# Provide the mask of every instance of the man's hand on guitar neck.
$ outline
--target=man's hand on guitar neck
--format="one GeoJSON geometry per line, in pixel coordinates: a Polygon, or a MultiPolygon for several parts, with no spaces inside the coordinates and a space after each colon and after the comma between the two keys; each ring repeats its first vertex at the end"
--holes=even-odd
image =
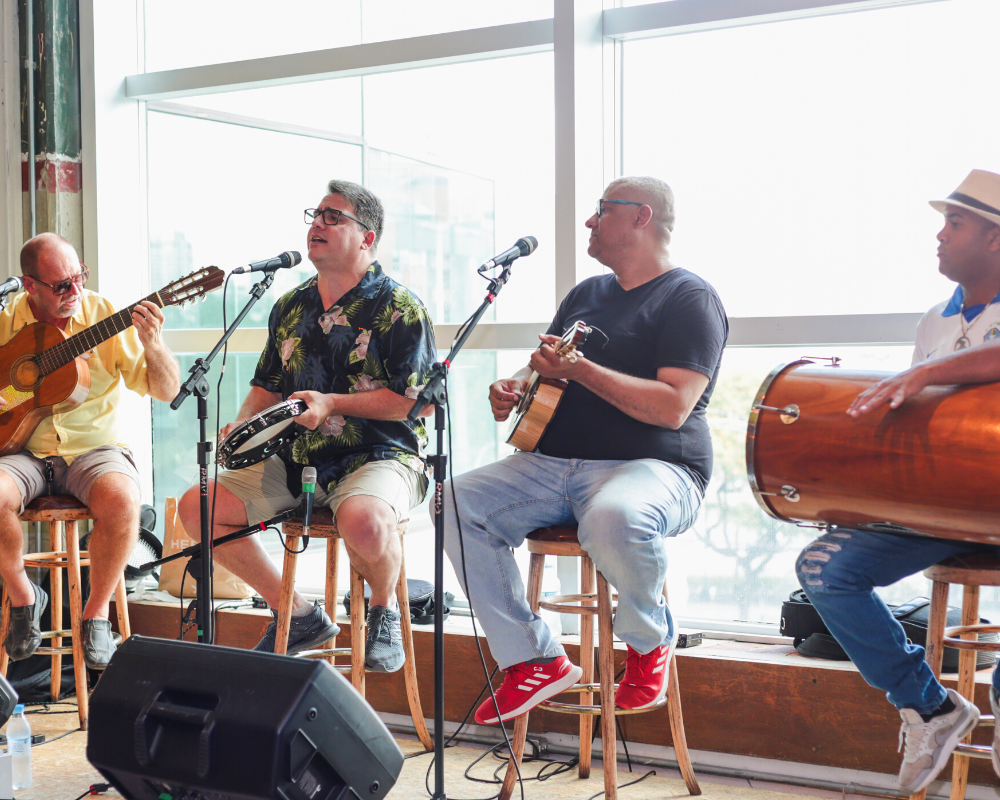
{"type": "Polygon", "coordinates": [[[529,367],[543,377],[551,379],[573,380],[577,378],[582,367],[583,355],[580,351],[572,350],[569,356],[560,355],[554,347],[562,342],[561,337],[547,334],[539,334],[542,343],[534,352],[529,361],[529,367]]]}

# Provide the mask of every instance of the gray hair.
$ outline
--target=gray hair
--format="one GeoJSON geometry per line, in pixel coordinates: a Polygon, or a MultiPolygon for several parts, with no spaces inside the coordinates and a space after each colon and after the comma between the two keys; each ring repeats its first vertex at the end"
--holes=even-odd
{"type": "Polygon", "coordinates": [[[50,249],[68,248],[76,262],[80,260],[73,245],[63,237],[51,232],[43,232],[24,243],[20,252],[19,258],[22,275],[33,278],[37,278],[39,257],[43,251],[50,249]]]}
{"type": "Polygon", "coordinates": [[[631,176],[614,179],[608,186],[608,190],[623,188],[630,190],[638,196],[634,199],[640,199],[653,209],[653,222],[656,226],[665,244],[669,243],[675,220],[674,197],[673,191],[667,183],[659,179],[646,176],[631,176]]]}
{"type": "Polygon", "coordinates": [[[383,232],[385,212],[383,205],[377,196],[359,184],[348,181],[335,179],[328,182],[327,194],[339,194],[353,206],[355,216],[375,234],[375,238],[371,250],[374,255],[383,232]]]}

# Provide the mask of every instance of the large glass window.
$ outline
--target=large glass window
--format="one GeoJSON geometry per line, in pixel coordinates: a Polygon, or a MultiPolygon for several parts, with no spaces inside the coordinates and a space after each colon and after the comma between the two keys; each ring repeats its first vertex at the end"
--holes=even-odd
{"type": "Polygon", "coordinates": [[[343,0],[323,6],[308,0],[285,0],[278,5],[271,0],[242,0],[238,3],[196,0],[144,0],[146,71],[157,71],[281,55],[455,31],[552,17],[552,0],[508,0],[502,3],[482,3],[465,0],[427,0],[418,4],[404,0],[343,0]]]}
{"type": "Polygon", "coordinates": [[[937,273],[935,236],[943,220],[926,202],[949,194],[972,168],[1000,170],[994,131],[1000,124],[1000,107],[981,101],[981,88],[970,75],[988,73],[994,66],[993,34],[1000,23],[1000,4],[986,0],[955,0],[626,42],[624,46],[622,131],[624,173],[663,176],[677,192],[677,221],[673,256],[717,286],[730,316],[921,312],[950,295],[953,286],[937,273]],[[954,114],[941,109],[961,109],[961,130],[956,129],[954,114]]]}

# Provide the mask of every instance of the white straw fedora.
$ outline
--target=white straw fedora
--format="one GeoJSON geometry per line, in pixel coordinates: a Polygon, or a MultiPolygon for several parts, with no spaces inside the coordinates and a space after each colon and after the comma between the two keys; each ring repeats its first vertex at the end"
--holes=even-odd
{"type": "Polygon", "coordinates": [[[1000,226],[1000,175],[982,170],[973,170],[953,193],[944,200],[930,201],[930,205],[941,213],[945,213],[948,205],[965,208],[1000,226]]]}

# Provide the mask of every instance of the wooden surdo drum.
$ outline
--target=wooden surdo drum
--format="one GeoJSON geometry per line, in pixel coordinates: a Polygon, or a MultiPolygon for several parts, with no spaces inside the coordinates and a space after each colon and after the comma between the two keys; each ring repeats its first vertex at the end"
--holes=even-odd
{"type": "Polygon", "coordinates": [[[859,418],[848,417],[846,410],[857,395],[892,373],[853,370],[802,360],[776,368],[760,386],[749,419],[746,447],[748,477],[756,499],[769,515],[788,522],[832,525],[893,533],[906,533],[1000,545],[1000,384],[940,387],[928,387],[893,410],[887,404],[859,418]]]}

